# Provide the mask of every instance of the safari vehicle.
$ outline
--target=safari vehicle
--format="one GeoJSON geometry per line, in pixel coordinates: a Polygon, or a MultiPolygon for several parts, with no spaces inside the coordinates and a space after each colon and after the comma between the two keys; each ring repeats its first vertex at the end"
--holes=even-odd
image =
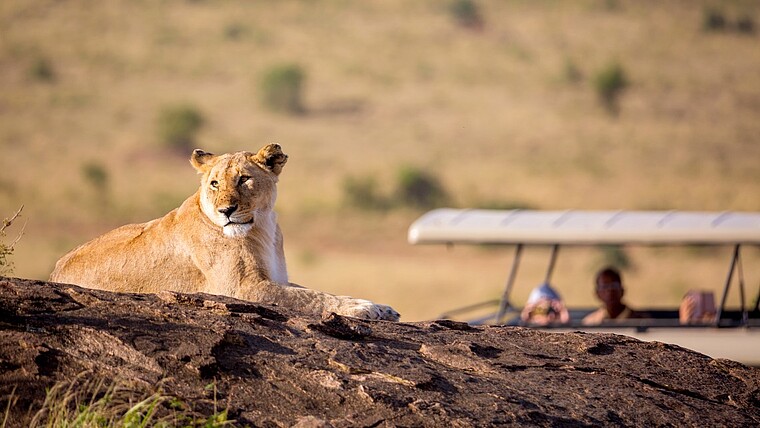
{"type": "Polygon", "coordinates": [[[424,214],[411,225],[407,234],[410,244],[434,244],[511,245],[515,247],[514,259],[501,298],[457,308],[442,314],[440,318],[459,319],[474,324],[520,325],[520,307],[512,303],[511,297],[523,251],[526,246],[547,246],[552,248],[543,283],[550,283],[560,246],[731,246],[733,250],[722,294],[715,305],[715,315],[708,321],[684,324],[680,322],[678,308],[635,308],[646,314],[646,318],[617,320],[596,326],[581,325],[582,318],[594,309],[569,308],[570,320],[567,324],[539,327],[553,332],[574,331],[605,332],[628,335],[641,340],[671,343],[703,353],[715,358],[727,358],[760,367],[760,286],[751,302],[747,298],[741,252],[742,246],[760,246],[760,213],[656,211],[567,211],[437,209],[424,214]],[[739,307],[727,308],[727,297],[734,282],[739,287],[739,307]],[[476,312],[482,313],[478,318],[466,317],[476,312]]]}

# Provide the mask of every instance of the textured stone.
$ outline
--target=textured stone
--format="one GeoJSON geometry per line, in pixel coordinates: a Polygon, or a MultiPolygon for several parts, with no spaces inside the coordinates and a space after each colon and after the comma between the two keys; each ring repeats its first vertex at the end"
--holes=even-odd
{"type": "Polygon", "coordinates": [[[29,408],[41,405],[47,388],[58,382],[77,378],[126,379],[149,389],[160,383],[163,393],[187,399],[196,411],[209,413],[217,404],[242,426],[307,426],[324,427],[387,426],[489,426],[509,424],[537,426],[757,426],[760,422],[760,370],[727,360],[717,360],[676,346],[644,342],[618,335],[577,333],[555,334],[515,327],[474,327],[448,321],[401,323],[359,320],[333,315],[321,319],[274,307],[203,294],[184,295],[175,293],[156,295],[117,294],[46,282],[0,278],[0,396],[2,408],[13,390],[18,401],[10,414],[8,426],[26,426],[29,408]],[[216,386],[213,395],[206,387],[213,382],[216,386]]]}

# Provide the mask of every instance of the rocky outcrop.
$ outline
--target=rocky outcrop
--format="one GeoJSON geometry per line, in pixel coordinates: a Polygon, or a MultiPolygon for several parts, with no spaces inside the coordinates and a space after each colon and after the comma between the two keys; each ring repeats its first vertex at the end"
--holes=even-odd
{"type": "Polygon", "coordinates": [[[451,321],[401,323],[364,321],[330,314],[319,319],[279,308],[210,295],[165,293],[157,295],[119,294],[35,281],[0,278],[0,394],[3,406],[13,390],[16,401],[9,416],[9,426],[25,425],[32,409],[45,399],[45,387],[74,378],[125,379],[149,389],[159,385],[164,392],[192,403],[199,412],[215,405],[228,408],[229,416],[242,426],[491,426],[515,424],[536,426],[755,426],[760,424],[760,370],[725,360],[718,360],[672,345],[642,342],[624,336],[580,333],[555,334],[514,327],[474,327],[451,321]]]}

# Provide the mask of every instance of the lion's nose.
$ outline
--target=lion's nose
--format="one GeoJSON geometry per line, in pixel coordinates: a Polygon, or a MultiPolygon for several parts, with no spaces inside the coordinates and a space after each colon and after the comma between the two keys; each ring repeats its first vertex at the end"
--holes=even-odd
{"type": "Polygon", "coordinates": [[[239,205],[230,205],[226,207],[219,208],[218,211],[228,217],[234,213],[237,209],[239,205]]]}

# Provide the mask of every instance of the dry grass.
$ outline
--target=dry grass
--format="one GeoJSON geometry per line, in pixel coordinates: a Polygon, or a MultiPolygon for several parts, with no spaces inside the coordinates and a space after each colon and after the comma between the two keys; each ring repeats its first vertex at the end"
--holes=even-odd
{"type": "Polygon", "coordinates": [[[85,372],[68,381],[60,381],[46,389],[46,396],[43,403],[34,403],[30,409],[14,409],[19,403],[14,389],[7,399],[0,428],[5,428],[7,421],[18,427],[22,423],[31,428],[138,428],[201,427],[205,428],[234,427],[236,422],[227,418],[227,409],[219,409],[216,394],[216,387],[214,383],[207,385],[205,392],[199,391],[200,396],[213,389],[213,409],[208,416],[195,410],[183,400],[164,393],[160,385],[149,388],[136,380],[92,378],[90,372],[85,372]],[[22,417],[26,420],[14,419],[22,417]],[[27,415],[23,416],[25,410],[27,415]]]}
{"type": "MultiPolygon", "coordinates": [[[[530,2],[479,1],[484,23],[483,31],[464,30],[453,22],[444,3],[436,1],[367,3],[278,1],[274,2],[165,1],[61,2],[10,0],[0,5],[0,143],[5,157],[0,175],[0,208],[25,204],[29,227],[15,254],[16,275],[45,279],[56,259],[71,247],[117,225],[160,216],[192,192],[198,180],[185,158],[160,147],[155,122],[162,105],[190,102],[208,119],[197,139],[209,151],[252,150],[274,140],[292,156],[281,182],[279,209],[285,231],[292,280],[312,287],[382,300],[401,309],[407,319],[428,318],[458,303],[498,295],[509,259],[495,251],[457,249],[455,262],[443,250],[408,248],[405,229],[418,213],[394,212],[384,216],[342,209],[341,183],[347,175],[373,175],[382,189],[389,189],[400,165],[414,165],[437,173],[459,206],[476,206],[495,201],[516,202],[537,208],[760,210],[760,56],[756,35],[702,32],[702,10],[713,1],[648,3],[632,1],[530,2]],[[258,103],[257,82],[264,69],[282,62],[299,64],[306,72],[304,116],[294,118],[269,112],[258,103]],[[622,96],[620,116],[612,118],[598,102],[591,80],[595,72],[613,60],[620,62],[631,82],[622,96]],[[108,203],[96,196],[82,173],[83,166],[96,160],[109,173],[108,203]],[[43,59],[53,77],[41,80],[28,71],[43,59]],[[577,68],[580,80],[570,82],[563,73],[569,59],[577,68]]],[[[717,270],[722,279],[725,261],[696,259],[686,252],[660,266],[661,255],[643,252],[639,270],[630,274],[661,301],[659,278],[682,275],[684,284],[715,286],[697,272],[717,270]]],[[[570,268],[568,299],[590,304],[586,288],[594,268],[589,255],[570,268]]],[[[726,15],[760,15],[756,2],[722,2],[726,15]]],[[[632,292],[631,299],[651,303],[632,292]]]]}

